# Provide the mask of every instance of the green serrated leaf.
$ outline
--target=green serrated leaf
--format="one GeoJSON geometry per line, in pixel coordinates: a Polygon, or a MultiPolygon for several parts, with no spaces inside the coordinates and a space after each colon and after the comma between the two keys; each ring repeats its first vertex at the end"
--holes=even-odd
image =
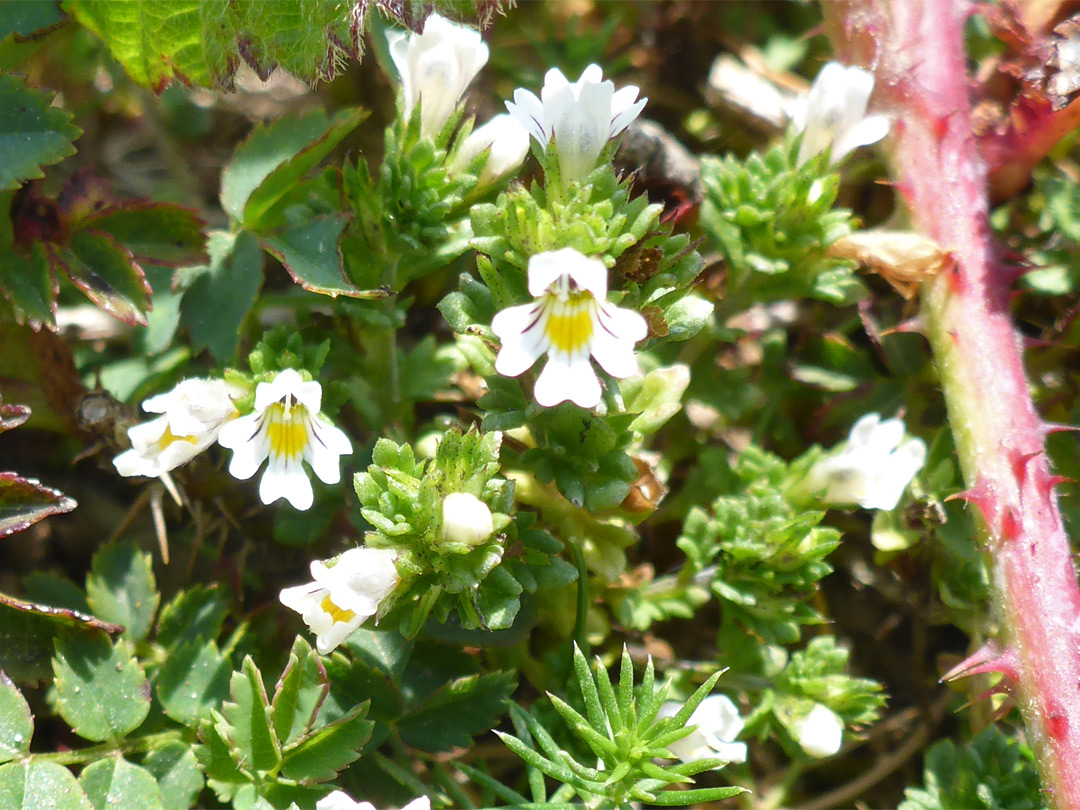
{"type": "Polygon", "coordinates": [[[325,667],[320,656],[315,653],[303,637],[297,635],[287,665],[276,687],[272,705],[273,723],[276,736],[283,746],[289,746],[307,733],[312,728],[319,710],[327,696],[330,688],[325,667]]]}
{"type": "Polygon", "coordinates": [[[55,329],[56,299],[58,292],[58,284],[52,272],[43,243],[35,240],[29,256],[24,257],[9,249],[0,250],[0,291],[12,306],[17,323],[28,325],[35,330],[42,328],[55,329]]]}
{"type": "Polygon", "coordinates": [[[275,65],[301,80],[311,83],[332,78],[349,59],[357,57],[362,49],[363,18],[355,17],[353,3],[345,0],[278,0],[270,6],[260,3],[234,3],[227,0],[129,0],[120,4],[107,0],[66,0],[64,7],[79,22],[99,36],[135,82],[161,93],[175,76],[187,84],[213,85],[229,82],[243,58],[259,74],[268,76],[275,65]]]}
{"type": "Polygon", "coordinates": [[[82,230],[71,236],[70,249],[61,249],[54,257],[54,261],[68,276],[74,285],[103,310],[120,320],[131,325],[146,326],[145,312],[149,309],[151,290],[144,273],[128,251],[106,233],[82,230]]]}
{"type": "Polygon", "coordinates": [[[224,702],[221,713],[227,726],[221,729],[223,734],[232,745],[234,758],[255,772],[268,772],[276,768],[281,762],[280,745],[274,733],[271,723],[271,711],[261,674],[249,655],[244,660],[240,672],[234,672],[230,684],[231,702],[224,702]]]}
{"type": "Polygon", "coordinates": [[[0,807],[8,810],[95,810],[75,778],[67,768],[55,763],[29,759],[18,762],[13,762],[0,766],[0,807]]]}
{"type": "Polygon", "coordinates": [[[118,808],[137,808],[141,810],[164,810],[161,791],[153,775],[143,768],[129,762],[120,756],[98,760],[85,767],[79,777],[80,785],[96,810],[114,810],[118,808]]]}
{"type": "Polygon", "coordinates": [[[447,751],[457,747],[468,747],[473,744],[472,737],[493,727],[506,710],[505,701],[513,692],[516,685],[515,673],[507,671],[463,677],[446,684],[431,694],[399,721],[398,728],[403,740],[408,744],[426,751],[447,751]]]}
{"type": "Polygon", "coordinates": [[[157,676],[156,691],[166,715],[176,721],[191,726],[197,725],[198,721],[208,716],[210,708],[218,707],[228,695],[232,668],[227,658],[219,652],[216,642],[195,639],[177,644],[166,659],[157,676]]]}
{"type": "Polygon", "coordinates": [[[72,116],[66,110],[52,106],[52,97],[48,94],[28,88],[24,79],[6,73],[0,75],[0,191],[15,189],[25,180],[44,177],[41,166],[54,164],[75,152],[72,142],[81,135],[81,129],[71,124],[72,116]]]}
{"type": "Polygon", "coordinates": [[[21,38],[28,38],[42,30],[56,25],[64,20],[64,16],[60,10],[58,0],[5,0],[3,16],[0,20],[0,40],[14,33],[21,38]]]}
{"type": "Polygon", "coordinates": [[[296,283],[306,290],[333,297],[343,295],[347,297],[369,299],[385,297],[388,293],[383,290],[363,290],[350,283],[344,274],[339,242],[347,221],[343,214],[316,216],[303,225],[288,228],[272,236],[262,237],[260,241],[266,251],[279,260],[296,283]]]}
{"type": "Polygon", "coordinates": [[[143,641],[149,633],[160,599],[156,588],[151,555],[138,549],[132,543],[120,543],[102,547],[95,553],[86,583],[87,600],[92,612],[100,618],[125,627],[124,637],[133,642],[143,641]]]}
{"type": "Polygon", "coordinates": [[[150,706],[150,689],[140,664],[128,653],[124,643],[114,644],[104,637],[84,635],[58,639],[53,663],[57,710],[77,734],[91,741],[117,741],[138,727],[148,715],[150,706]]]}
{"type": "MultiPolygon", "coordinates": [[[[258,130],[238,150],[226,172],[244,172],[251,181],[279,155],[285,158],[260,180],[244,204],[240,219],[246,229],[255,230],[265,229],[269,214],[277,202],[283,198],[341,142],[367,116],[367,112],[354,108],[340,110],[328,120],[320,109],[296,120],[302,130],[310,132],[315,129],[314,136],[293,154],[285,154],[297,141],[281,132],[294,119],[278,119],[262,133],[265,137],[259,139],[258,130]],[[239,167],[234,167],[238,161],[243,161],[239,167]],[[252,167],[258,167],[252,177],[252,167]],[[267,155],[267,147],[273,151],[267,155]]],[[[225,194],[225,178],[223,178],[223,199],[225,194]]]]}
{"type": "Polygon", "coordinates": [[[13,472],[0,472],[0,539],[23,530],[47,517],[72,511],[77,505],[75,501],[57,490],[43,486],[35,480],[24,478],[13,472]]]}
{"type": "Polygon", "coordinates": [[[221,176],[221,205],[233,219],[250,229],[257,229],[260,219],[272,205],[336,146],[344,136],[358,125],[363,116],[359,109],[343,110],[330,119],[322,109],[316,109],[299,116],[286,116],[270,124],[258,126],[237,149],[221,176]]]}
{"type": "Polygon", "coordinates": [[[143,762],[143,767],[156,779],[161,792],[164,810],[188,810],[193,807],[204,786],[204,779],[196,757],[190,745],[179,742],[169,742],[152,749],[143,762]]]}
{"type": "Polygon", "coordinates": [[[15,684],[0,670],[0,764],[27,755],[29,751],[30,742],[33,732],[33,718],[29,706],[15,684]]]}
{"type": "Polygon", "coordinates": [[[208,348],[221,363],[228,363],[235,357],[244,320],[255,301],[263,282],[263,256],[257,240],[248,232],[234,234],[218,231],[211,233],[208,242],[210,264],[179,271],[195,276],[184,296],[181,306],[182,321],[190,331],[194,349],[208,348]]]}
{"type": "Polygon", "coordinates": [[[333,780],[341,770],[359,758],[359,750],[370,737],[374,724],[365,720],[367,703],[357,707],[347,716],[319,730],[285,753],[281,772],[284,777],[296,780],[302,784],[312,784],[333,780]]]}
{"type": "Polygon", "coordinates": [[[197,585],[187,590],[182,591],[161,609],[156,640],[160,645],[169,648],[184,642],[202,639],[216,639],[221,630],[224,619],[228,611],[228,606],[217,587],[197,585]]]}

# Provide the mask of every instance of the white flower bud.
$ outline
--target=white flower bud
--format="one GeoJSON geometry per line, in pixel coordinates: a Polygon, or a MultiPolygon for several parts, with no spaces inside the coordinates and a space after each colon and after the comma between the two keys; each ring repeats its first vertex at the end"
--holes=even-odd
{"type": "Polygon", "coordinates": [[[488,159],[479,178],[480,186],[489,185],[515,171],[525,159],[529,148],[529,133],[513,116],[504,113],[493,117],[490,121],[472,132],[465,140],[449,165],[450,172],[462,172],[481,152],[488,151],[488,159]]]}
{"type": "Polygon", "coordinates": [[[817,759],[835,755],[841,747],[844,727],[843,720],[834,712],[823,704],[815,703],[810,712],[796,721],[792,725],[793,736],[807,754],[817,759]]]}
{"type": "Polygon", "coordinates": [[[489,52],[478,31],[452,22],[432,12],[427,18],[422,34],[393,31],[387,33],[390,53],[400,77],[405,103],[405,116],[410,117],[418,102],[421,107],[421,132],[434,138],[438,134],[460,101],[467,87],[487,61],[489,52]]]}
{"type": "Polygon", "coordinates": [[[444,498],[442,504],[442,535],[447,541],[475,546],[489,537],[494,531],[492,514],[487,505],[477,497],[466,493],[453,493],[444,498]]]}

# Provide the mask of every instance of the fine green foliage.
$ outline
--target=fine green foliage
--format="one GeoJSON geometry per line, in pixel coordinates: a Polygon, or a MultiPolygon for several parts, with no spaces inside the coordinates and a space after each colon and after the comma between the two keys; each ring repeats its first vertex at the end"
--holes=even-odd
{"type": "Polygon", "coordinates": [[[81,130],[72,124],[72,115],[61,108],[51,106],[49,95],[29,88],[21,78],[7,74],[0,74],[0,192],[17,189],[22,181],[43,177],[41,166],[53,165],[76,151],[72,143],[81,134],[81,130]]]}
{"type": "Polygon", "coordinates": [[[519,610],[522,593],[561,584],[573,578],[565,562],[555,557],[562,545],[548,534],[511,519],[514,484],[496,475],[502,436],[497,431],[484,434],[474,430],[464,433],[449,431],[442,436],[433,460],[417,461],[412,447],[380,439],[373,450],[373,464],[353,482],[365,519],[374,527],[365,540],[370,547],[394,549],[398,554],[396,565],[408,589],[405,596],[396,597],[402,632],[411,637],[418,632],[430,614],[444,624],[454,608],[463,628],[496,630],[510,627],[519,610]],[[447,536],[443,529],[442,503],[447,496],[456,493],[474,495],[491,510],[493,531],[489,536],[467,541],[447,536]],[[524,553],[504,561],[506,548],[519,541],[524,553]]]}
{"type": "Polygon", "coordinates": [[[938,742],[927,753],[924,765],[924,788],[907,788],[900,810],[958,810],[1004,808],[1019,810],[1041,810],[1047,806],[1040,792],[1038,776],[1029,749],[994,726],[990,726],[964,745],[959,746],[949,739],[938,742]]]}
{"type": "Polygon", "coordinates": [[[722,621],[727,625],[737,624],[754,637],[781,644],[796,642],[800,636],[800,625],[819,623],[823,618],[808,602],[816,583],[833,569],[823,559],[839,545],[839,533],[834,529],[820,525],[824,512],[795,510],[783,493],[789,475],[787,467],[779,458],[750,449],[740,457],[734,469],[742,485],[735,493],[717,498],[708,511],[696,506],[690,510],[677,544],[691,563],[685,575],[707,584],[722,606],[722,621]]]}
{"type": "Polygon", "coordinates": [[[834,241],[852,231],[850,211],[833,209],[840,182],[839,174],[827,173],[823,154],[798,167],[799,139],[789,139],[762,155],[752,154],[743,162],[730,155],[723,158],[708,157],[702,160],[702,179],[707,193],[701,211],[702,225],[727,263],[728,275],[723,307],[731,315],[755,303],[812,297],[838,304],[850,303],[860,295],[861,285],[851,273],[851,262],[829,257],[825,251],[834,241]]]}
{"type": "MultiPolygon", "coordinates": [[[[721,787],[668,791],[664,788],[675,783],[694,783],[693,777],[722,765],[724,760],[706,759],[674,765],[656,765],[655,759],[673,759],[666,746],[687,736],[693,728],[686,728],[687,719],[715,685],[719,672],[708,679],[674,716],[658,718],[658,712],[667,694],[668,684],[656,685],[652,660],[648,661],[640,687],[635,687],[633,666],[624,647],[617,687],[613,685],[602,665],[591,669],[582,651],[574,646],[574,678],[584,700],[586,712],[584,716],[558,697],[549,694],[555,709],[604,766],[584,764],[559,745],[534,716],[520,707],[512,706],[518,736],[500,733],[502,741],[531,767],[573,789],[587,803],[604,800],[620,808],[635,802],[667,806],[680,806],[721,800],[744,792],[740,787],[721,787]]],[[[543,803],[543,794],[533,799],[543,803]]]]}

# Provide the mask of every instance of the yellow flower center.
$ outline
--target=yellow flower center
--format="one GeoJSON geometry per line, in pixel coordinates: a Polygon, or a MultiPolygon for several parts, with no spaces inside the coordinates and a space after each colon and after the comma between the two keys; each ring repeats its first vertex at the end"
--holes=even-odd
{"type": "Polygon", "coordinates": [[[330,615],[334,623],[346,623],[352,620],[356,614],[352,611],[338,607],[331,599],[329,594],[321,601],[320,606],[324,612],[330,615]]]}
{"type": "Polygon", "coordinates": [[[307,409],[301,404],[295,403],[290,405],[279,401],[269,406],[267,432],[270,444],[271,454],[286,459],[291,459],[301,456],[308,443],[307,409]]]}
{"type": "Polygon", "coordinates": [[[167,425],[161,437],[158,441],[158,447],[163,450],[175,442],[185,442],[193,445],[197,444],[197,438],[193,436],[179,436],[173,433],[167,425]]]}
{"type": "Polygon", "coordinates": [[[595,300],[592,294],[586,291],[571,291],[563,298],[549,294],[549,299],[546,305],[549,310],[549,316],[545,326],[545,333],[554,351],[571,354],[590,344],[593,336],[593,322],[592,311],[595,300]]]}

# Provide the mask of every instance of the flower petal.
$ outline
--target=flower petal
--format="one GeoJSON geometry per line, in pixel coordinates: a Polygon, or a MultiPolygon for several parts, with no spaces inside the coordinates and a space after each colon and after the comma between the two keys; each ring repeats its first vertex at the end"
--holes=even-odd
{"type": "Polygon", "coordinates": [[[345,433],[317,415],[308,419],[308,441],[304,449],[303,456],[320,480],[328,484],[337,484],[340,480],[340,456],[353,453],[351,443],[345,433]]]}
{"type": "Polygon", "coordinates": [[[580,407],[590,409],[599,404],[601,397],[601,386],[586,354],[570,358],[560,354],[549,354],[549,359],[535,385],[534,395],[538,404],[545,407],[551,407],[567,400],[571,401],[580,407]]]}
{"type": "Polygon", "coordinates": [[[227,423],[218,434],[217,441],[223,447],[234,450],[229,467],[230,475],[240,480],[246,480],[253,476],[269,453],[269,446],[265,422],[261,413],[256,412],[227,423]]]}
{"type": "Polygon", "coordinates": [[[285,499],[295,508],[302,511],[309,509],[313,502],[313,491],[309,478],[303,469],[300,457],[285,458],[277,455],[270,455],[270,461],[260,481],[259,492],[261,501],[268,505],[281,498],[285,499]]]}
{"type": "Polygon", "coordinates": [[[496,371],[503,376],[518,376],[533,365],[547,347],[544,331],[544,317],[539,304],[528,304],[509,308],[497,313],[492,323],[492,329],[502,342],[495,364],[496,371]]]}

